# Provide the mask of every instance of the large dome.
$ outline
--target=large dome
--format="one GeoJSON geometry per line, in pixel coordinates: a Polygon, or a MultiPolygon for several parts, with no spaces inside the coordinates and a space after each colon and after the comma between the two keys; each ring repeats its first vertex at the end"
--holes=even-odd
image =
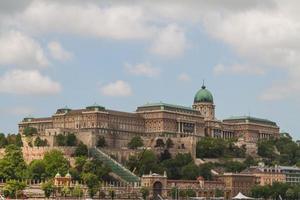
{"type": "Polygon", "coordinates": [[[203,85],[201,89],[197,92],[194,98],[194,103],[204,102],[213,103],[213,97],[212,93],[208,90],[207,90],[205,86],[203,85]]]}

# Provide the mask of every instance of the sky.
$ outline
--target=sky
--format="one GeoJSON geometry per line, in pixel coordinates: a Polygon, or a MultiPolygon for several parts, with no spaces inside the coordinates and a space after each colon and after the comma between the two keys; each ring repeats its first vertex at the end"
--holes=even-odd
{"type": "Polygon", "coordinates": [[[213,93],[217,119],[222,119],[233,116],[250,115],[275,121],[282,130],[288,132],[296,139],[300,139],[300,123],[296,122],[300,108],[300,14],[298,10],[300,2],[296,0],[223,0],[190,0],[140,1],[128,0],[118,1],[92,0],[88,1],[70,0],[61,1],[57,0],[7,0],[0,3],[0,131],[6,133],[17,132],[19,123],[26,116],[41,117],[50,116],[59,108],[67,106],[74,109],[81,108],[97,103],[111,109],[134,112],[137,106],[152,102],[163,102],[188,106],[192,105],[194,96],[204,80],[207,88],[213,93]]]}

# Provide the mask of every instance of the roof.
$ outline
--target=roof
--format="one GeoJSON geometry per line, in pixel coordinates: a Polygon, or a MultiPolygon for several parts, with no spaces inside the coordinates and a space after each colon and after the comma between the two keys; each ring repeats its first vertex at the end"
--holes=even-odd
{"type": "Polygon", "coordinates": [[[170,108],[185,110],[191,111],[194,112],[200,112],[190,107],[173,104],[171,104],[160,102],[158,103],[148,103],[144,105],[138,107],[137,110],[138,112],[141,109],[145,108],[158,107],[159,107],[160,110],[162,110],[170,108]]]}
{"type": "Polygon", "coordinates": [[[194,103],[205,102],[209,103],[213,103],[213,97],[212,93],[208,90],[207,90],[205,85],[203,85],[200,90],[199,89],[194,98],[194,103]]]}
{"type": "Polygon", "coordinates": [[[245,123],[249,122],[265,124],[275,126],[277,126],[276,123],[270,120],[266,119],[260,118],[249,116],[234,116],[230,117],[222,120],[225,122],[247,122],[245,123]]]}
{"type": "Polygon", "coordinates": [[[105,108],[105,107],[100,105],[96,103],[92,104],[94,105],[88,106],[87,105],[86,109],[97,109],[104,110],[105,108]]]}
{"type": "Polygon", "coordinates": [[[291,170],[300,171],[300,168],[299,168],[295,166],[278,166],[279,169],[284,170],[291,170]]]}

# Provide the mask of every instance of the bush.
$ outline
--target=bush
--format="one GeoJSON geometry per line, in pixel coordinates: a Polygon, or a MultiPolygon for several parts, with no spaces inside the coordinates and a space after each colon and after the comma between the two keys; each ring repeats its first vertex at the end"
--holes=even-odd
{"type": "Polygon", "coordinates": [[[48,198],[54,193],[55,189],[53,182],[54,181],[50,181],[43,183],[41,187],[44,192],[46,198],[48,198]]]}
{"type": "Polygon", "coordinates": [[[100,147],[105,147],[106,146],[106,142],[104,136],[100,136],[97,142],[97,145],[95,146],[100,147]]]}
{"type": "Polygon", "coordinates": [[[25,129],[24,127],[23,133],[26,137],[36,135],[38,132],[36,128],[32,127],[26,127],[25,129]]]}
{"type": "Polygon", "coordinates": [[[47,140],[46,139],[42,140],[39,136],[35,139],[34,144],[34,146],[41,147],[49,145],[48,144],[47,140]]]}
{"type": "Polygon", "coordinates": [[[76,148],[74,154],[76,157],[84,156],[88,156],[88,149],[87,145],[86,145],[81,142],[80,142],[78,146],[76,148]]]}
{"type": "Polygon", "coordinates": [[[3,188],[3,192],[5,197],[14,198],[18,198],[22,196],[22,190],[24,190],[26,186],[27,185],[23,182],[20,182],[15,180],[10,180],[9,182],[8,180],[3,188]]]}
{"type": "Polygon", "coordinates": [[[128,144],[128,148],[133,149],[138,149],[136,148],[144,146],[142,138],[139,136],[135,136],[135,138],[134,136],[128,144]]]}

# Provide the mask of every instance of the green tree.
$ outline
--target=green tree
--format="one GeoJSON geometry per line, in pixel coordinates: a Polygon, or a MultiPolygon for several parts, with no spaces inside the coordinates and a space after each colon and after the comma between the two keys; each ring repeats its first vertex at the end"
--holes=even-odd
{"type": "Polygon", "coordinates": [[[26,137],[31,136],[37,135],[38,132],[36,128],[34,127],[26,127],[25,129],[24,127],[23,133],[26,137]]]}
{"type": "Polygon", "coordinates": [[[212,178],[211,168],[212,170],[212,165],[210,163],[206,163],[199,166],[199,175],[203,177],[206,180],[212,180],[213,176],[212,178]]]}
{"type": "Polygon", "coordinates": [[[87,161],[87,158],[84,156],[79,156],[81,157],[76,157],[75,160],[75,168],[81,173],[83,169],[83,167],[87,161]]]}
{"type": "Polygon", "coordinates": [[[182,177],[183,179],[192,180],[197,180],[195,179],[199,176],[200,172],[199,167],[192,162],[187,165],[183,167],[182,168],[182,177]]]}
{"type": "Polygon", "coordinates": [[[66,146],[66,136],[65,136],[62,134],[58,134],[55,138],[56,142],[58,146],[66,146]]]}
{"type": "Polygon", "coordinates": [[[21,148],[15,145],[7,145],[5,151],[5,155],[1,161],[0,159],[0,177],[4,179],[22,179],[26,178],[26,173],[27,167],[25,161],[24,161],[22,152],[21,148]]]}
{"type": "Polygon", "coordinates": [[[83,179],[85,182],[88,188],[88,191],[91,198],[95,195],[98,189],[99,185],[98,177],[94,174],[90,173],[86,173],[84,174],[83,175],[83,179]]]}
{"type": "Polygon", "coordinates": [[[75,134],[74,133],[71,133],[67,134],[65,141],[66,139],[66,146],[76,146],[77,144],[77,139],[75,134]]]}
{"type": "Polygon", "coordinates": [[[74,154],[76,157],[84,156],[88,156],[88,149],[87,145],[83,144],[85,143],[80,142],[76,148],[74,154]]]}
{"type": "Polygon", "coordinates": [[[218,187],[215,191],[215,196],[218,197],[224,197],[224,191],[222,189],[218,189],[218,187]]]}
{"type": "Polygon", "coordinates": [[[52,193],[53,195],[55,191],[55,187],[52,180],[48,181],[44,183],[43,183],[41,187],[44,192],[46,198],[47,198],[51,197],[52,193]]]}
{"type": "Polygon", "coordinates": [[[226,144],[223,139],[218,138],[204,137],[206,138],[202,138],[197,144],[196,149],[196,153],[197,157],[202,158],[208,157],[209,158],[213,158],[222,157],[226,148],[226,144]]]}
{"type": "Polygon", "coordinates": [[[49,145],[48,144],[47,140],[46,139],[42,140],[39,136],[35,139],[34,144],[34,146],[41,147],[49,145]]]}
{"type": "Polygon", "coordinates": [[[144,146],[142,138],[139,136],[135,136],[135,138],[134,136],[128,144],[128,148],[133,149],[138,149],[136,148],[144,146]]]}
{"type": "Polygon", "coordinates": [[[110,189],[109,192],[109,194],[112,200],[114,199],[115,195],[115,191],[112,189],[110,189]]]}
{"type": "Polygon", "coordinates": [[[166,147],[169,148],[173,148],[174,144],[171,138],[168,138],[166,142],[166,147]]]}
{"type": "Polygon", "coordinates": [[[46,172],[46,165],[44,161],[45,160],[33,160],[30,164],[28,168],[30,178],[33,179],[39,180],[44,179],[47,177],[46,172]]]}
{"type": "Polygon", "coordinates": [[[98,139],[97,143],[97,147],[100,147],[101,148],[106,146],[106,141],[104,137],[105,136],[100,136],[98,139]]]}
{"type": "Polygon", "coordinates": [[[61,196],[66,197],[70,195],[71,191],[69,187],[68,186],[64,186],[61,190],[61,196]]]}
{"type": "Polygon", "coordinates": [[[80,185],[75,185],[74,189],[72,191],[72,196],[74,197],[78,197],[78,198],[83,196],[83,190],[80,185]]]}
{"type": "Polygon", "coordinates": [[[140,189],[140,193],[141,193],[144,200],[146,200],[150,193],[149,188],[145,187],[143,187],[140,189]]]}
{"type": "Polygon", "coordinates": [[[171,159],[171,155],[168,149],[165,149],[160,155],[160,160],[161,162],[165,160],[171,159]]]}
{"type": "Polygon", "coordinates": [[[196,197],[196,194],[195,190],[191,189],[188,189],[185,191],[186,197],[196,197]]]}
{"type": "Polygon", "coordinates": [[[22,192],[22,190],[24,190],[26,186],[27,185],[23,182],[21,182],[14,180],[10,180],[6,182],[3,188],[3,192],[5,197],[14,198],[19,198],[21,196],[22,192]]]}
{"type": "Polygon", "coordinates": [[[44,160],[46,167],[46,173],[47,177],[54,177],[58,171],[61,174],[66,174],[69,168],[69,163],[67,159],[66,159],[61,151],[57,150],[52,150],[46,153],[45,153],[44,157],[43,161],[44,160]]]}
{"type": "Polygon", "coordinates": [[[8,142],[4,134],[5,133],[0,133],[0,148],[4,148],[8,143],[8,142]]]}

